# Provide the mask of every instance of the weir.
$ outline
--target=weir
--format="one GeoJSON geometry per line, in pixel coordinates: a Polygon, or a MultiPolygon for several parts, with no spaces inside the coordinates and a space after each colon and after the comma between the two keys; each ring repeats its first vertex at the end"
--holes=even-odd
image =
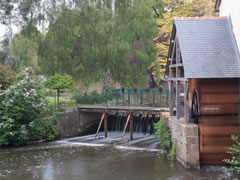
{"type": "Polygon", "coordinates": [[[117,107],[111,106],[88,106],[86,107],[80,107],[79,110],[81,112],[98,112],[102,113],[102,116],[99,123],[96,133],[95,139],[97,139],[100,130],[101,130],[102,125],[103,123],[105,139],[106,138],[107,138],[109,130],[114,131],[122,131],[122,140],[124,136],[127,131],[130,135],[130,139],[133,140],[133,132],[137,132],[153,134],[154,130],[154,122],[156,122],[156,119],[160,120],[159,116],[161,109],[162,108],[146,107],[137,107],[115,106],[117,107]]]}

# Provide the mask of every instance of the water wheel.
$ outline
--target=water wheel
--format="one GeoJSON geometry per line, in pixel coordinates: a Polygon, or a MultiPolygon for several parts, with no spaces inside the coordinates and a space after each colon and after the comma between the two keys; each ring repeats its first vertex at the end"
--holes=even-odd
{"type": "Polygon", "coordinates": [[[193,90],[192,99],[191,113],[191,117],[194,119],[194,123],[198,124],[199,120],[199,106],[200,108],[199,99],[198,92],[196,88],[193,90]]]}

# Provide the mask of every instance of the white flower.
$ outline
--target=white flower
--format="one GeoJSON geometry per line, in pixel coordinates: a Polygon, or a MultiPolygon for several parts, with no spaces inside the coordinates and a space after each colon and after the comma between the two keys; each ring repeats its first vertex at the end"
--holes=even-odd
{"type": "Polygon", "coordinates": [[[12,136],[13,134],[13,132],[8,133],[12,136]]]}
{"type": "Polygon", "coordinates": [[[32,104],[32,107],[36,108],[38,107],[34,104],[32,104]]]}
{"type": "Polygon", "coordinates": [[[22,135],[23,134],[27,134],[28,133],[27,130],[21,130],[22,135]]]}
{"type": "Polygon", "coordinates": [[[13,99],[10,99],[9,102],[12,103],[13,103],[13,99]]]}
{"type": "Polygon", "coordinates": [[[40,75],[41,81],[41,83],[44,83],[46,81],[46,77],[42,75],[40,75]]]}
{"type": "Polygon", "coordinates": [[[9,122],[12,123],[15,121],[11,118],[9,118],[9,122]]]}
{"type": "Polygon", "coordinates": [[[29,125],[29,127],[33,127],[34,123],[33,125],[33,122],[30,122],[29,125]]]}

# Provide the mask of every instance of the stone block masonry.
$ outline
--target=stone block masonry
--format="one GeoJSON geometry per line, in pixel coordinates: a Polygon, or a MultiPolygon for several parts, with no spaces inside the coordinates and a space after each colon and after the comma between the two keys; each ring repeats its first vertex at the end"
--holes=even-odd
{"type": "Polygon", "coordinates": [[[162,117],[167,120],[169,128],[171,129],[171,134],[172,142],[177,145],[176,146],[176,159],[186,168],[200,168],[200,163],[199,142],[198,127],[196,124],[192,123],[186,123],[183,119],[177,120],[175,116],[170,116],[169,113],[161,113],[163,114],[159,117],[162,117]]]}

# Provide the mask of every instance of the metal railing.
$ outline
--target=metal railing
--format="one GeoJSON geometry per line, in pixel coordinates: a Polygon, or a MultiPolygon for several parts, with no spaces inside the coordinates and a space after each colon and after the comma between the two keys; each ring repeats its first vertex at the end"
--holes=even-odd
{"type": "Polygon", "coordinates": [[[159,89],[139,89],[135,88],[131,89],[125,89],[121,88],[123,89],[106,89],[104,94],[105,98],[105,105],[112,104],[112,105],[121,106],[138,106],[157,107],[168,107],[168,105],[169,93],[167,89],[157,88],[159,89]]]}

